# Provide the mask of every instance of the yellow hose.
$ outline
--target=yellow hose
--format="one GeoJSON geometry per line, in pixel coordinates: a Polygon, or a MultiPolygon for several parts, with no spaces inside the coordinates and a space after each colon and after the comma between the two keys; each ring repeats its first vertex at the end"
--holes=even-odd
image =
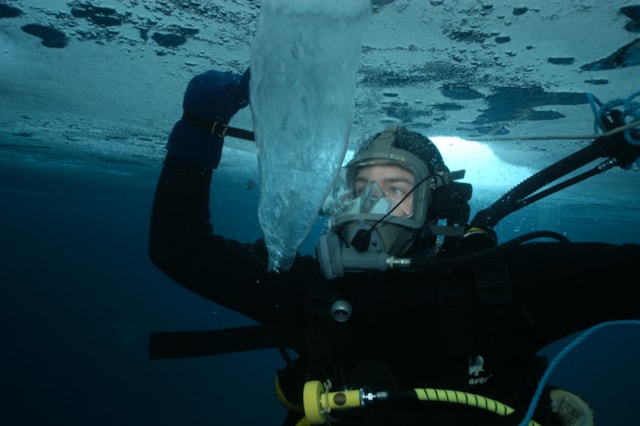
{"type": "MultiPolygon", "coordinates": [[[[333,392],[329,392],[320,381],[310,381],[305,384],[303,397],[306,420],[312,425],[327,423],[325,416],[329,411],[360,407],[377,399],[388,399],[388,392],[377,392],[374,396],[370,394],[366,401],[362,399],[366,393],[362,390],[356,390],[333,392]]],[[[415,388],[414,391],[418,400],[433,402],[443,402],[461,404],[486,410],[500,416],[507,416],[516,411],[509,406],[493,399],[476,394],[461,391],[430,388],[415,388]]],[[[531,420],[527,426],[542,426],[538,423],[531,420]]]]}
{"type": "MultiPolygon", "coordinates": [[[[435,401],[461,404],[479,408],[496,414],[502,416],[507,416],[513,413],[515,410],[509,406],[493,399],[476,394],[465,392],[452,390],[429,388],[416,388],[414,391],[420,401],[435,401]]],[[[531,420],[528,425],[531,426],[541,426],[536,422],[531,420]]]]}

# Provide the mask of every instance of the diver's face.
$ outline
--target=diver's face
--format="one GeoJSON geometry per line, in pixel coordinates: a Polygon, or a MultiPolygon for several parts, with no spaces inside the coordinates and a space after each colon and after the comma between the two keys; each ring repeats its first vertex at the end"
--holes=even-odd
{"type": "Polygon", "coordinates": [[[383,195],[392,207],[398,205],[391,213],[391,215],[401,217],[411,217],[413,213],[413,192],[406,199],[402,200],[413,188],[415,183],[415,179],[413,174],[407,170],[399,166],[393,165],[371,165],[360,169],[356,175],[354,183],[355,196],[360,196],[366,186],[372,182],[376,182],[382,191],[381,197],[383,195]]]}

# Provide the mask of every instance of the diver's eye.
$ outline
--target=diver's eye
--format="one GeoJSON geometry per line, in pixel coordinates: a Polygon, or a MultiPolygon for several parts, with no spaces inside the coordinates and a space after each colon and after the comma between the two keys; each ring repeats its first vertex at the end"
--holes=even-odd
{"type": "Polygon", "coordinates": [[[385,196],[390,200],[397,202],[401,201],[411,190],[411,188],[407,186],[407,187],[400,185],[397,186],[392,186],[386,191],[385,196]]]}
{"type": "Polygon", "coordinates": [[[398,187],[392,187],[389,192],[388,195],[388,196],[393,197],[399,197],[404,195],[405,193],[406,192],[402,189],[398,187]]]}

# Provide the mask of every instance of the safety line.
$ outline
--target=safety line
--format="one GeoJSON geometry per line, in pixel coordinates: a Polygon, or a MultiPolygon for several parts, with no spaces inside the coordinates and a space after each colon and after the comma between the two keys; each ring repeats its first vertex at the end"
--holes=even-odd
{"type": "Polygon", "coordinates": [[[625,131],[634,127],[640,126],[640,120],[638,120],[603,133],[579,135],[561,135],[539,136],[512,136],[490,137],[470,138],[467,140],[480,142],[489,141],[505,141],[528,140],[580,140],[597,139],[597,138],[610,136],[625,131]]]}
{"type": "Polygon", "coordinates": [[[609,326],[616,326],[627,325],[640,326],[640,320],[618,320],[616,321],[610,321],[601,323],[588,329],[566,346],[563,350],[559,352],[549,365],[542,377],[534,395],[526,415],[519,426],[524,426],[528,425],[534,414],[535,409],[538,403],[544,389],[552,373],[561,360],[572,350],[595,332],[609,326]]]}

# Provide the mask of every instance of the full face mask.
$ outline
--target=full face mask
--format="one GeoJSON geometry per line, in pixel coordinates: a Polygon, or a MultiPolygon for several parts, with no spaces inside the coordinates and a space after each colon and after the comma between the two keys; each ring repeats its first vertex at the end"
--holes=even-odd
{"type": "Polygon", "coordinates": [[[335,214],[332,224],[335,230],[347,244],[359,252],[374,251],[383,251],[389,255],[401,255],[405,253],[413,241],[421,232],[424,224],[428,202],[430,178],[424,171],[409,170],[399,163],[383,160],[379,161],[368,161],[363,164],[357,164],[354,176],[347,178],[347,184],[351,195],[343,201],[344,207],[335,214]],[[391,170],[391,178],[389,183],[368,180],[362,183],[359,189],[355,178],[362,179],[358,173],[364,171],[379,170],[382,166],[386,170],[391,170]],[[411,176],[411,180],[399,183],[395,182],[393,176],[400,174],[411,176]],[[401,190],[398,186],[404,186],[401,190]]]}
{"type": "Polygon", "coordinates": [[[425,224],[433,189],[447,177],[433,175],[421,159],[407,151],[393,147],[396,136],[395,128],[388,128],[372,141],[369,147],[355,156],[345,169],[346,173],[334,189],[329,222],[329,232],[321,237],[317,249],[317,254],[324,277],[331,279],[344,275],[345,271],[381,270],[389,268],[393,262],[403,262],[397,257],[407,253],[417,238],[425,236],[429,229],[425,224]],[[384,177],[376,176],[375,171],[385,170],[384,177]]]}

